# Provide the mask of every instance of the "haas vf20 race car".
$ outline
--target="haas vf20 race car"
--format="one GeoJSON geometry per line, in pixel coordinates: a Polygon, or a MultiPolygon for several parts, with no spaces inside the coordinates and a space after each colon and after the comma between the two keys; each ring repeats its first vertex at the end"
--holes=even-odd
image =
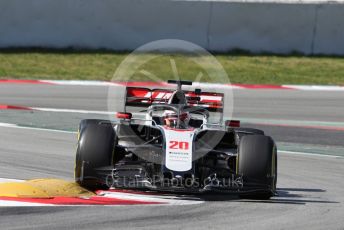
{"type": "Polygon", "coordinates": [[[168,81],[177,85],[177,90],[126,87],[125,112],[117,112],[117,120],[84,120],[80,122],[76,156],[75,173],[75,180],[82,186],[92,189],[100,189],[115,188],[149,190],[189,193],[218,192],[237,193],[241,196],[268,199],[276,193],[277,172],[277,150],[274,141],[261,130],[240,127],[240,121],[234,120],[223,120],[224,103],[224,93],[204,92],[200,89],[190,90],[183,90],[182,85],[192,85],[192,82],[182,81],[168,81]],[[129,108],[136,111],[134,115],[128,112],[129,108]]]}

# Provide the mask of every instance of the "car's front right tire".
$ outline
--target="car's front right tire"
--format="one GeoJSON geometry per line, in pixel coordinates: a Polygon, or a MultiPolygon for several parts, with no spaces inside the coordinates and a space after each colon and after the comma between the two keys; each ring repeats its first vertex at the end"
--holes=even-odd
{"type": "Polygon", "coordinates": [[[242,195],[241,197],[245,198],[262,199],[268,199],[275,194],[276,190],[277,176],[277,149],[274,142],[271,137],[262,135],[247,135],[242,137],[240,143],[237,162],[238,170],[238,174],[243,176],[243,186],[257,186],[257,188],[261,188],[261,191],[256,193],[242,195]]]}

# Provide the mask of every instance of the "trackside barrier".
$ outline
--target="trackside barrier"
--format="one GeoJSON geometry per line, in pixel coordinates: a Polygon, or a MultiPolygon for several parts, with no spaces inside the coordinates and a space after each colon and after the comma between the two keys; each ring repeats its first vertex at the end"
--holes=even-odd
{"type": "Polygon", "coordinates": [[[181,39],[193,42],[211,51],[226,51],[237,48],[257,52],[289,53],[295,51],[307,54],[344,54],[344,2],[291,2],[287,0],[276,2],[270,2],[210,1],[136,0],[78,0],[74,1],[66,0],[2,0],[0,4],[0,47],[29,47],[33,46],[59,48],[74,47],[96,49],[103,48],[115,50],[132,50],[148,42],[160,39],[181,39]]]}

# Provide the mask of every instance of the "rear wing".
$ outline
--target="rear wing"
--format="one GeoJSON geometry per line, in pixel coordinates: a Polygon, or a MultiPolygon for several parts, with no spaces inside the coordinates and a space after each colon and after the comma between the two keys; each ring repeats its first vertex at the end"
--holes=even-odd
{"type": "MultiPolygon", "coordinates": [[[[163,89],[154,89],[134,87],[127,87],[126,91],[126,95],[125,106],[147,107],[154,104],[167,104],[172,95],[175,90],[163,89]]],[[[210,111],[222,112],[224,103],[224,94],[222,93],[207,92],[187,91],[184,90],[186,97],[188,105],[193,106],[199,106],[205,108],[210,111]]]]}

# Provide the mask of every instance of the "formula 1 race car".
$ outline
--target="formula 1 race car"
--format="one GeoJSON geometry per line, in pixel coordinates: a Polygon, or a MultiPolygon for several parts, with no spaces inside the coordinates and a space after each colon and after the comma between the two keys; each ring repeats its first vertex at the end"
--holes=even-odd
{"type": "Polygon", "coordinates": [[[103,120],[84,120],[80,122],[76,156],[75,173],[75,180],[82,186],[92,189],[118,188],[190,193],[214,192],[237,193],[241,196],[262,199],[268,199],[276,193],[277,171],[277,150],[274,141],[261,130],[240,127],[240,121],[234,120],[223,121],[224,93],[204,92],[200,89],[190,91],[181,89],[184,84],[190,86],[193,82],[180,81],[169,81],[170,84],[177,84],[177,90],[130,87],[126,87],[125,107],[126,112],[117,112],[117,121],[103,120]],[[212,122],[212,114],[220,114],[218,122],[212,122]],[[136,113],[129,113],[127,108],[135,109],[136,113]]]}

